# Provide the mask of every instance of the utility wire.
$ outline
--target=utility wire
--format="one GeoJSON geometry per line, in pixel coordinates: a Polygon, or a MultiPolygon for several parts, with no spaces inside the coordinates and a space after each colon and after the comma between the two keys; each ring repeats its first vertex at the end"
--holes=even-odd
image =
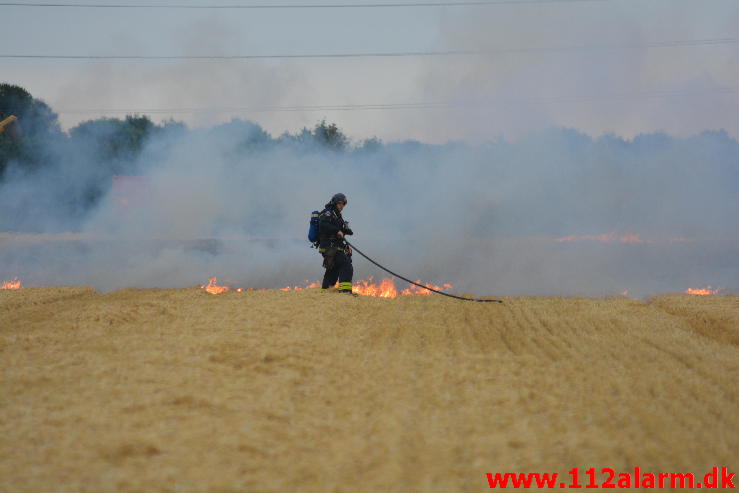
{"type": "Polygon", "coordinates": [[[454,103],[442,102],[421,102],[419,103],[396,103],[374,104],[332,105],[279,106],[232,107],[171,108],[131,109],[63,109],[55,112],[64,114],[109,113],[159,113],[163,114],[174,113],[189,113],[212,112],[218,113],[231,112],[292,112],[315,111],[338,111],[392,109],[418,109],[450,106],[454,103]]]}
{"type": "Polygon", "coordinates": [[[52,55],[30,54],[0,54],[0,58],[11,59],[49,59],[72,60],[245,60],[272,59],[314,59],[347,58],[414,57],[492,55],[530,53],[555,53],[581,51],[604,51],[684,47],[739,44],[739,37],[662,41],[648,43],[613,45],[581,45],[558,47],[506,48],[483,50],[414,51],[394,52],[336,53],[299,54],[268,54],[260,55],[256,54],[234,55],[52,55]]]}
{"type": "Polygon", "coordinates": [[[247,113],[270,112],[350,111],[373,110],[431,109],[442,108],[483,108],[491,106],[503,106],[515,104],[527,104],[534,103],[547,104],[627,100],[634,99],[655,99],[707,94],[711,95],[732,94],[739,93],[739,87],[729,87],[687,91],[660,91],[633,93],[606,94],[586,96],[568,96],[529,98],[510,98],[495,100],[418,102],[409,103],[359,104],[335,105],[259,106],[249,107],[211,107],[189,108],[111,109],[60,109],[55,113],[64,114],[138,113],[147,114],[192,114],[204,112],[220,113],[241,112],[247,113]]]}
{"type": "Polygon", "coordinates": [[[397,2],[353,3],[334,4],[328,3],[304,4],[224,4],[210,5],[127,3],[115,4],[83,3],[50,3],[0,2],[0,7],[39,7],[62,8],[109,8],[120,9],[124,8],[147,9],[318,9],[341,8],[415,8],[489,6],[504,5],[536,5],[578,3],[600,3],[614,0],[474,0],[446,1],[442,0],[437,2],[397,2]]]}

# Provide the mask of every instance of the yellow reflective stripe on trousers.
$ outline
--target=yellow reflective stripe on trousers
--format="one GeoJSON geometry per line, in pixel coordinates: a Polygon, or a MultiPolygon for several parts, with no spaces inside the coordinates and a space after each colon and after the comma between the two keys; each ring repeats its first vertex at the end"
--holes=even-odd
{"type": "Polygon", "coordinates": [[[352,288],[352,283],[350,282],[342,282],[340,283],[339,284],[339,290],[351,290],[352,288]]]}

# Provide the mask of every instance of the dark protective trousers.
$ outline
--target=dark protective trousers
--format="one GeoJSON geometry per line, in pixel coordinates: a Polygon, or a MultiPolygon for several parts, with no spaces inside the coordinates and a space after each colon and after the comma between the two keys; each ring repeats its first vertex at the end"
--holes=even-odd
{"type": "Polygon", "coordinates": [[[327,289],[335,285],[337,281],[340,283],[339,290],[347,290],[351,291],[351,283],[353,275],[353,268],[351,256],[346,255],[341,249],[335,253],[332,263],[327,261],[324,253],[324,265],[326,269],[323,279],[322,288],[327,289]]]}

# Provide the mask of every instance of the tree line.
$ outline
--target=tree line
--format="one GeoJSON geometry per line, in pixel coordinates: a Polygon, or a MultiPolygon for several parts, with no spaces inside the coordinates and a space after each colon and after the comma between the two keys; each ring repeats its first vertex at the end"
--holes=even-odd
{"type": "MultiPolygon", "coordinates": [[[[88,120],[64,132],[53,109],[17,85],[0,84],[0,120],[11,114],[18,116],[20,131],[0,133],[0,231],[75,230],[112,189],[113,175],[147,175],[157,168],[211,176],[221,189],[238,188],[228,198],[241,197],[247,189],[251,206],[259,207],[262,188],[292,184],[291,190],[341,180],[369,193],[376,203],[389,204],[407,196],[424,215],[442,215],[462,203],[471,216],[448,218],[447,223],[469,224],[478,235],[586,234],[605,231],[662,231],[675,237],[693,237],[707,232],[724,234],[734,223],[739,200],[739,142],[724,130],[708,130],[692,136],[676,137],[655,131],[627,139],[610,133],[594,137],[574,129],[551,127],[512,140],[501,137],[478,143],[452,142],[433,144],[414,141],[380,142],[377,138],[353,143],[335,124],[320,120],[314,127],[273,137],[256,123],[237,119],[210,128],[191,128],[172,120],[156,123],[142,115],[88,120]]],[[[237,219],[238,224],[258,223],[249,232],[258,231],[266,215],[237,219]]]]}
{"type": "MultiPolygon", "coordinates": [[[[16,132],[0,133],[0,182],[4,178],[11,162],[21,171],[28,171],[73,156],[85,155],[96,160],[100,166],[109,169],[112,174],[124,174],[132,169],[126,169],[141,152],[145,145],[154,137],[169,134],[183,134],[189,130],[184,123],[171,120],[156,124],[148,116],[128,115],[123,118],[100,118],[82,122],[67,132],[62,131],[56,114],[48,104],[34,97],[25,89],[17,85],[0,83],[0,120],[13,114],[19,118],[16,132]]],[[[235,120],[214,129],[218,131],[240,134],[244,149],[256,149],[274,145],[313,146],[336,151],[345,151],[351,147],[349,139],[335,123],[319,122],[311,129],[305,128],[295,134],[285,133],[277,138],[273,138],[257,124],[240,120],[235,120]]],[[[363,142],[362,146],[369,148],[378,144],[377,138],[363,142]]]]}

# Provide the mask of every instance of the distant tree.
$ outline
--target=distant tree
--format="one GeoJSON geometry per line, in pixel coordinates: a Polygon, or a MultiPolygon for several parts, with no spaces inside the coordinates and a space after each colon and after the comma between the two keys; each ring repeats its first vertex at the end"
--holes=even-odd
{"type": "Polygon", "coordinates": [[[343,151],[349,146],[349,140],[343,132],[338,127],[335,123],[327,124],[325,119],[315,125],[312,135],[315,142],[323,146],[336,151],[343,151]]]}
{"type": "Polygon", "coordinates": [[[357,148],[357,152],[369,154],[373,153],[378,152],[382,149],[383,145],[382,140],[376,137],[371,137],[373,138],[365,139],[362,143],[362,145],[357,148]]]}
{"type": "Polygon", "coordinates": [[[13,114],[19,117],[24,133],[33,136],[57,135],[61,133],[58,117],[45,102],[34,98],[28,91],[19,86],[4,83],[0,83],[0,116],[5,117],[13,114]]]}
{"type": "Polygon", "coordinates": [[[71,141],[74,147],[93,153],[98,160],[107,161],[113,164],[118,164],[115,168],[120,168],[122,163],[129,162],[136,158],[155,129],[155,126],[147,116],[129,115],[123,120],[116,118],[102,118],[81,123],[70,130],[71,141]]]}
{"type": "Polygon", "coordinates": [[[217,126],[212,129],[213,134],[228,140],[233,144],[238,151],[262,148],[271,142],[271,137],[261,126],[253,122],[239,119],[232,119],[231,121],[217,126]]]}
{"type": "Polygon", "coordinates": [[[19,126],[18,138],[12,138],[8,131],[0,135],[0,178],[3,175],[10,161],[17,161],[21,166],[33,167],[41,165],[48,157],[52,142],[56,142],[64,138],[59,125],[57,116],[45,102],[34,98],[29,92],[20,86],[0,82],[0,120],[12,114],[20,118],[14,125],[19,126]]]}

